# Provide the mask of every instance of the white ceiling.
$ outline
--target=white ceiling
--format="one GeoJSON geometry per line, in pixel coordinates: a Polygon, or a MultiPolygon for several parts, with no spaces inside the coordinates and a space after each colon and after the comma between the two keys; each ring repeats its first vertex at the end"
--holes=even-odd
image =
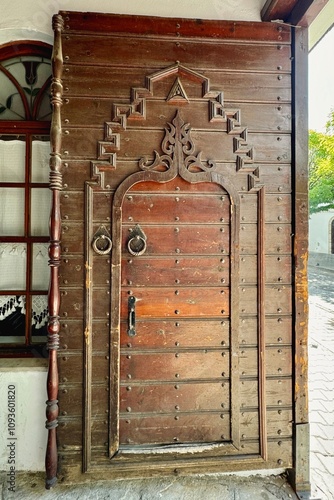
{"type": "Polygon", "coordinates": [[[213,19],[260,21],[260,11],[266,0],[98,0],[79,0],[32,0],[1,0],[0,40],[0,44],[20,39],[37,39],[52,43],[53,37],[51,26],[52,16],[60,10],[91,12],[99,12],[123,14],[132,14],[169,17],[176,17],[213,19]]]}

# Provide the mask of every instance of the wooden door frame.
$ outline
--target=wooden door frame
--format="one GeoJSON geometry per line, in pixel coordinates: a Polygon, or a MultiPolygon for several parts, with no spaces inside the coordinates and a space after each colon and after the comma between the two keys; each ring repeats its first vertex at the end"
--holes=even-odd
{"type": "Polygon", "coordinates": [[[293,240],[294,274],[294,348],[295,362],[293,366],[294,372],[294,467],[291,471],[291,481],[297,493],[306,499],[311,490],[310,477],[310,463],[309,459],[310,447],[310,434],[308,408],[308,278],[307,270],[308,260],[308,221],[309,217],[308,202],[308,28],[295,27],[292,31],[292,166],[293,170],[292,181],[292,188],[294,193],[293,212],[294,229],[293,240]]]}

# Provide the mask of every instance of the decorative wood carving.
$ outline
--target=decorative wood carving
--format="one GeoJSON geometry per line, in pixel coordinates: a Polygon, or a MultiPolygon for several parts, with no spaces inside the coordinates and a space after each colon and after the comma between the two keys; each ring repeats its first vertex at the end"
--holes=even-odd
{"type": "Polygon", "coordinates": [[[166,100],[170,102],[172,102],[179,103],[183,101],[187,101],[188,102],[189,100],[179,77],[177,77],[168,95],[166,100]]]}
{"type": "Polygon", "coordinates": [[[152,164],[148,164],[147,158],[142,158],[139,162],[139,167],[143,170],[155,170],[162,171],[171,170],[175,176],[178,172],[183,178],[183,172],[188,171],[193,173],[201,171],[206,172],[215,168],[215,162],[211,160],[203,161],[201,158],[201,151],[194,157],[195,147],[191,137],[191,128],[189,123],[185,123],[180,116],[179,111],[177,111],[172,123],[168,123],[169,129],[165,127],[165,136],[162,142],[161,148],[165,154],[161,156],[155,149],[155,158],[152,164]]]}
{"type": "Polygon", "coordinates": [[[258,191],[262,189],[264,185],[261,183],[259,175],[259,170],[257,167],[253,172],[248,175],[248,190],[251,191],[258,191]]]}
{"type": "Polygon", "coordinates": [[[55,33],[55,38],[52,58],[53,76],[51,87],[51,101],[53,109],[51,128],[50,187],[52,194],[52,205],[50,219],[50,230],[49,263],[51,270],[48,304],[49,312],[47,348],[49,352],[49,363],[47,383],[47,392],[48,396],[46,414],[47,419],[46,426],[48,433],[48,437],[46,453],[46,488],[50,489],[57,481],[57,452],[56,429],[58,425],[58,378],[57,351],[59,347],[59,335],[60,327],[59,316],[60,298],[58,273],[60,262],[61,217],[60,212],[60,191],[62,187],[61,162],[61,118],[60,111],[62,104],[62,71],[63,65],[61,35],[64,25],[61,15],[54,15],[53,20],[53,29],[55,33]]]}
{"type": "MultiPolygon", "coordinates": [[[[167,102],[177,104],[189,102],[189,98],[184,89],[181,78],[195,80],[202,86],[202,98],[208,102],[208,121],[213,123],[218,122],[226,123],[226,133],[233,136],[233,151],[236,155],[236,167],[237,171],[241,170],[252,175],[255,169],[254,164],[254,148],[248,144],[247,134],[249,130],[241,125],[241,109],[228,109],[224,107],[224,93],[220,90],[210,90],[210,80],[204,76],[178,63],[146,77],[146,88],[131,88],[131,103],[113,104],[113,122],[105,122],[105,134],[104,141],[98,141],[98,158],[102,160],[108,158],[108,162],[103,162],[104,165],[110,164],[112,168],[116,168],[116,153],[120,148],[120,134],[114,132],[115,128],[126,130],[129,119],[146,120],[147,105],[146,98],[154,96],[154,83],[175,74],[176,78],[166,98],[167,102]]],[[[165,154],[161,157],[157,152],[153,163],[149,166],[146,159],[142,159],[139,164],[141,169],[162,170],[168,170],[173,162],[168,156],[171,152],[169,144],[167,151],[163,150],[168,141],[168,136],[172,137],[175,132],[175,124],[173,120],[173,124],[169,124],[170,130],[166,132],[166,136],[161,147],[165,154]]],[[[199,156],[190,158],[193,152],[189,154],[189,161],[186,165],[186,170],[193,171],[196,167],[201,171],[207,171],[213,167],[208,161],[206,166],[199,156]]],[[[181,144],[187,135],[186,126],[182,124],[184,136],[181,140],[181,144]]],[[[248,184],[251,186],[254,181],[249,178],[248,184]]],[[[175,116],[174,120],[180,120],[175,116]]],[[[99,162],[91,162],[95,165],[99,162]]]]}
{"type": "Polygon", "coordinates": [[[244,129],[241,128],[240,117],[240,110],[229,110],[224,108],[223,99],[223,90],[211,90],[210,79],[199,73],[190,69],[178,62],[176,64],[154,73],[146,77],[146,86],[141,88],[132,87],[130,94],[130,103],[118,103],[113,105],[113,114],[112,122],[106,124],[106,129],[120,127],[123,129],[127,128],[128,119],[146,119],[147,104],[146,99],[154,96],[154,84],[172,75],[177,76],[166,98],[167,101],[178,98],[179,102],[183,100],[190,100],[185,91],[182,80],[187,80],[196,81],[201,85],[202,91],[202,98],[207,100],[209,105],[209,121],[221,121],[228,122],[228,132],[241,133],[244,129]]]}
{"type": "Polygon", "coordinates": [[[247,139],[247,130],[246,128],[241,132],[240,137],[233,137],[233,152],[237,154],[236,164],[237,170],[240,170],[252,172],[254,171],[253,160],[253,155],[254,153],[253,148],[248,146],[247,139]]]}

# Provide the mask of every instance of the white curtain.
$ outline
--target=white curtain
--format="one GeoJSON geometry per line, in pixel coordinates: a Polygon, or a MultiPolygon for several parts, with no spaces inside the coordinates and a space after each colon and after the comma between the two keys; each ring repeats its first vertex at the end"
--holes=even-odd
{"type": "Polygon", "coordinates": [[[31,228],[30,232],[32,236],[48,236],[49,232],[49,221],[51,205],[51,191],[47,188],[31,188],[31,228]]]}
{"type": "Polygon", "coordinates": [[[24,200],[24,188],[0,188],[0,236],[24,236],[24,207],[25,209],[24,200]]]}
{"type": "Polygon", "coordinates": [[[47,183],[49,182],[49,169],[50,147],[50,143],[47,141],[33,140],[32,145],[32,182],[47,183]]]}
{"type": "Polygon", "coordinates": [[[0,243],[0,290],[25,290],[26,286],[26,243],[0,243]]]}
{"type": "Polygon", "coordinates": [[[47,290],[49,285],[49,279],[50,273],[48,263],[48,243],[33,243],[32,268],[32,290],[47,290]]]}
{"type": "MultiPolygon", "coordinates": [[[[26,301],[25,296],[0,296],[0,321],[5,319],[18,309],[21,314],[26,315],[26,301]]],[[[47,323],[48,319],[48,304],[46,295],[40,295],[38,296],[33,296],[32,301],[32,326],[35,326],[36,329],[40,329],[47,323]]]]}
{"type": "Polygon", "coordinates": [[[26,145],[24,140],[15,140],[0,140],[0,182],[25,182],[25,153],[26,145]]]}

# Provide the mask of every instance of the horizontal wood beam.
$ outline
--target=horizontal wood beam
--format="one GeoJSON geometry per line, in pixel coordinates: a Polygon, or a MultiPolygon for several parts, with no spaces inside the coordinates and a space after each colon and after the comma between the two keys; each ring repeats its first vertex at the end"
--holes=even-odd
{"type": "Polygon", "coordinates": [[[261,17],[262,21],[270,21],[279,19],[280,20],[286,21],[290,14],[293,9],[298,2],[298,0],[267,0],[261,12],[261,17]]]}
{"type": "Polygon", "coordinates": [[[287,20],[288,23],[305,27],[308,27],[313,21],[319,13],[325,6],[328,2],[328,0],[303,0],[298,2],[287,20]]]}
{"type": "Polygon", "coordinates": [[[328,0],[267,0],[261,12],[261,17],[262,21],[267,21],[280,20],[293,25],[308,27],[323,8],[327,4],[328,0]]]}

